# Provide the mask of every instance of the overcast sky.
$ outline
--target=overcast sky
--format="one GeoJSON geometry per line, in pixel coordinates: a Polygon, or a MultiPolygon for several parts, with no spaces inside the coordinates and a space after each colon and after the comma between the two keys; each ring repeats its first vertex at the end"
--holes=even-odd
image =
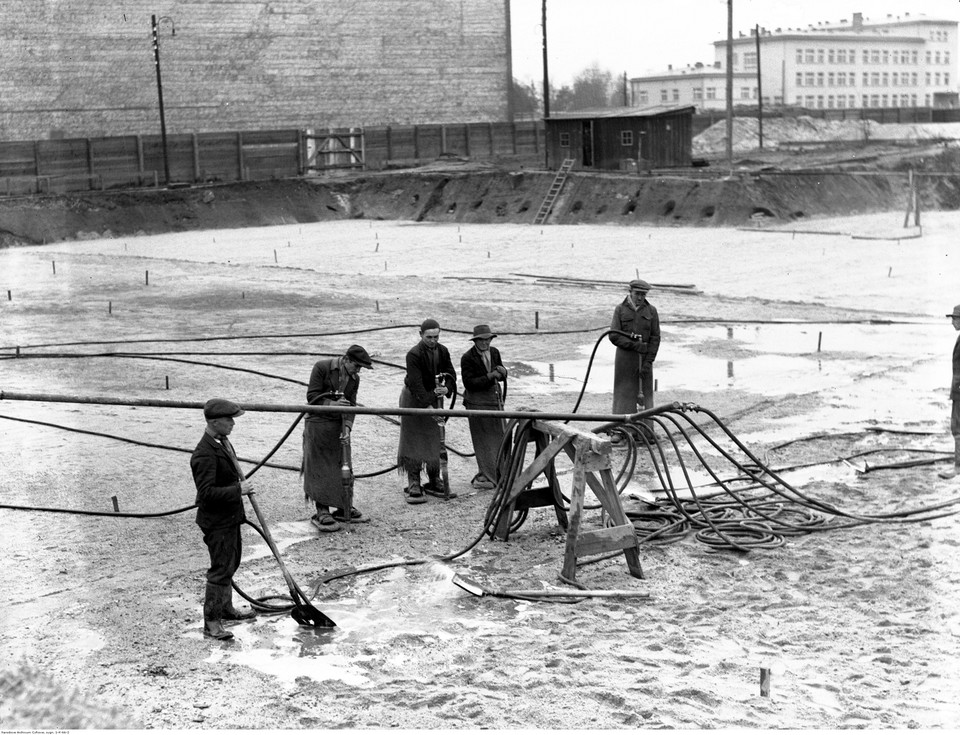
{"type": "MultiPolygon", "coordinates": [[[[668,65],[679,67],[698,62],[712,63],[714,59],[713,41],[725,39],[727,30],[727,0],[547,0],[548,65],[551,87],[570,85],[577,74],[594,63],[618,76],[626,72],[629,77],[666,69],[668,65]]],[[[960,21],[960,0],[733,0],[734,37],[758,24],[769,29],[806,26],[819,21],[850,20],[854,12],[862,12],[865,18],[885,19],[887,14],[903,16],[904,12],[960,21]]],[[[542,53],[541,0],[511,0],[511,16],[514,76],[523,82],[534,81],[539,87],[543,76],[542,53]]]]}

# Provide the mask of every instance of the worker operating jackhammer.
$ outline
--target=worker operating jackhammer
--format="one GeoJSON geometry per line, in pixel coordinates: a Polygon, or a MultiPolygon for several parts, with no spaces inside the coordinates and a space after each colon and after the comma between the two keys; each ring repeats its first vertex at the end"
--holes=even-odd
{"type": "MultiPolygon", "coordinates": [[[[433,416],[402,415],[398,453],[398,470],[405,481],[404,494],[407,503],[416,504],[427,502],[426,494],[448,499],[456,496],[441,478],[441,455],[443,448],[442,428],[433,416]],[[421,469],[426,466],[428,481],[426,485],[421,485],[421,469]]],[[[440,325],[435,319],[425,319],[420,326],[420,341],[406,354],[406,373],[399,401],[400,407],[423,408],[436,408],[445,396],[456,392],[456,374],[447,348],[439,343],[440,325]]]]}
{"type": "MultiPolygon", "coordinates": [[[[343,522],[362,522],[368,520],[353,504],[351,486],[343,482],[344,453],[349,444],[354,418],[354,414],[323,413],[307,415],[304,425],[302,475],[305,498],[314,502],[317,511],[310,521],[319,532],[339,531],[343,522]]],[[[360,382],[360,368],[372,369],[373,363],[363,346],[351,345],[341,357],[319,360],[313,367],[307,390],[307,402],[313,405],[332,405],[355,406],[360,382]]]]}
{"type": "Polygon", "coordinates": [[[207,429],[193,452],[190,463],[197,491],[196,500],[197,509],[196,522],[203,532],[203,539],[209,551],[210,565],[206,575],[205,598],[203,608],[204,636],[220,640],[230,640],[234,635],[223,627],[223,621],[239,621],[255,618],[255,612],[237,610],[232,603],[232,579],[239,566],[242,552],[240,526],[246,519],[241,496],[253,494],[254,488],[250,480],[245,479],[236,454],[228,438],[234,426],[234,418],[245,413],[238,405],[228,400],[215,398],[206,402],[203,410],[207,429]]]}
{"type": "MultiPolygon", "coordinates": [[[[653,364],[657,356],[661,339],[659,318],[657,309],[645,299],[651,287],[649,283],[641,279],[636,279],[629,282],[629,295],[614,309],[609,339],[616,347],[614,374],[614,388],[612,414],[634,414],[639,409],[648,409],[654,406],[654,389],[653,364]]],[[[643,421],[649,432],[650,423],[648,419],[643,421]]]]}

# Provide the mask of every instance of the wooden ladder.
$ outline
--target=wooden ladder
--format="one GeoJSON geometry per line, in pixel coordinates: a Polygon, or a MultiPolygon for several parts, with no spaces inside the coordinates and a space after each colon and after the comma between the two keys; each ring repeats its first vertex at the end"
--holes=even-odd
{"type": "Polygon", "coordinates": [[[543,201],[535,218],[534,223],[536,225],[545,223],[552,209],[553,205],[558,197],[563,187],[568,174],[575,162],[575,159],[564,159],[543,201]]]}

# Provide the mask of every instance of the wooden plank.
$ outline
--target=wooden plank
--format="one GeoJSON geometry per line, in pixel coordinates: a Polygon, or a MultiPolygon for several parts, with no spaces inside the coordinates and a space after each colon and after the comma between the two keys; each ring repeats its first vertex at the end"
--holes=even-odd
{"type": "Polygon", "coordinates": [[[581,520],[584,502],[585,484],[585,474],[578,455],[574,461],[573,481],[568,518],[568,526],[564,561],[562,569],[562,576],[568,581],[572,582],[576,580],[577,542],[580,531],[581,520]]]}
{"type": "Polygon", "coordinates": [[[575,553],[577,557],[594,555],[616,550],[635,548],[637,544],[636,531],[632,524],[613,526],[606,528],[581,532],[576,540],[575,553]]]}

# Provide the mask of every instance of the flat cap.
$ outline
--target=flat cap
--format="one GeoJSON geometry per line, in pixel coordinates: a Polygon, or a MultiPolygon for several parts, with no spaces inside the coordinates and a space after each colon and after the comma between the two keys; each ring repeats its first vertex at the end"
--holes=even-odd
{"type": "Polygon", "coordinates": [[[434,329],[439,329],[440,326],[436,319],[428,318],[421,323],[420,330],[421,333],[434,329]]]}
{"type": "Polygon", "coordinates": [[[228,400],[219,398],[213,398],[206,402],[203,409],[205,420],[212,420],[227,417],[235,417],[245,414],[240,406],[228,400]]]}
{"type": "Polygon", "coordinates": [[[371,358],[365,349],[361,345],[350,345],[346,352],[346,357],[347,357],[362,367],[372,369],[373,365],[371,358]]]}
{"type": "Polygon", "coordinates": [[[651,290],[650,284],[644,280],[640,279],[634,279],[629,282],[629,288],[632,290],[636,290],[647,291],[651,290]]]}
{"type": "Polygon", "coordinates": [[[954,307],[954,308],[952,313],[948,314],[946,314],[946,316],[952,318],[956,317],[960,317],[960,304],[959,304],[954,307]]]}

